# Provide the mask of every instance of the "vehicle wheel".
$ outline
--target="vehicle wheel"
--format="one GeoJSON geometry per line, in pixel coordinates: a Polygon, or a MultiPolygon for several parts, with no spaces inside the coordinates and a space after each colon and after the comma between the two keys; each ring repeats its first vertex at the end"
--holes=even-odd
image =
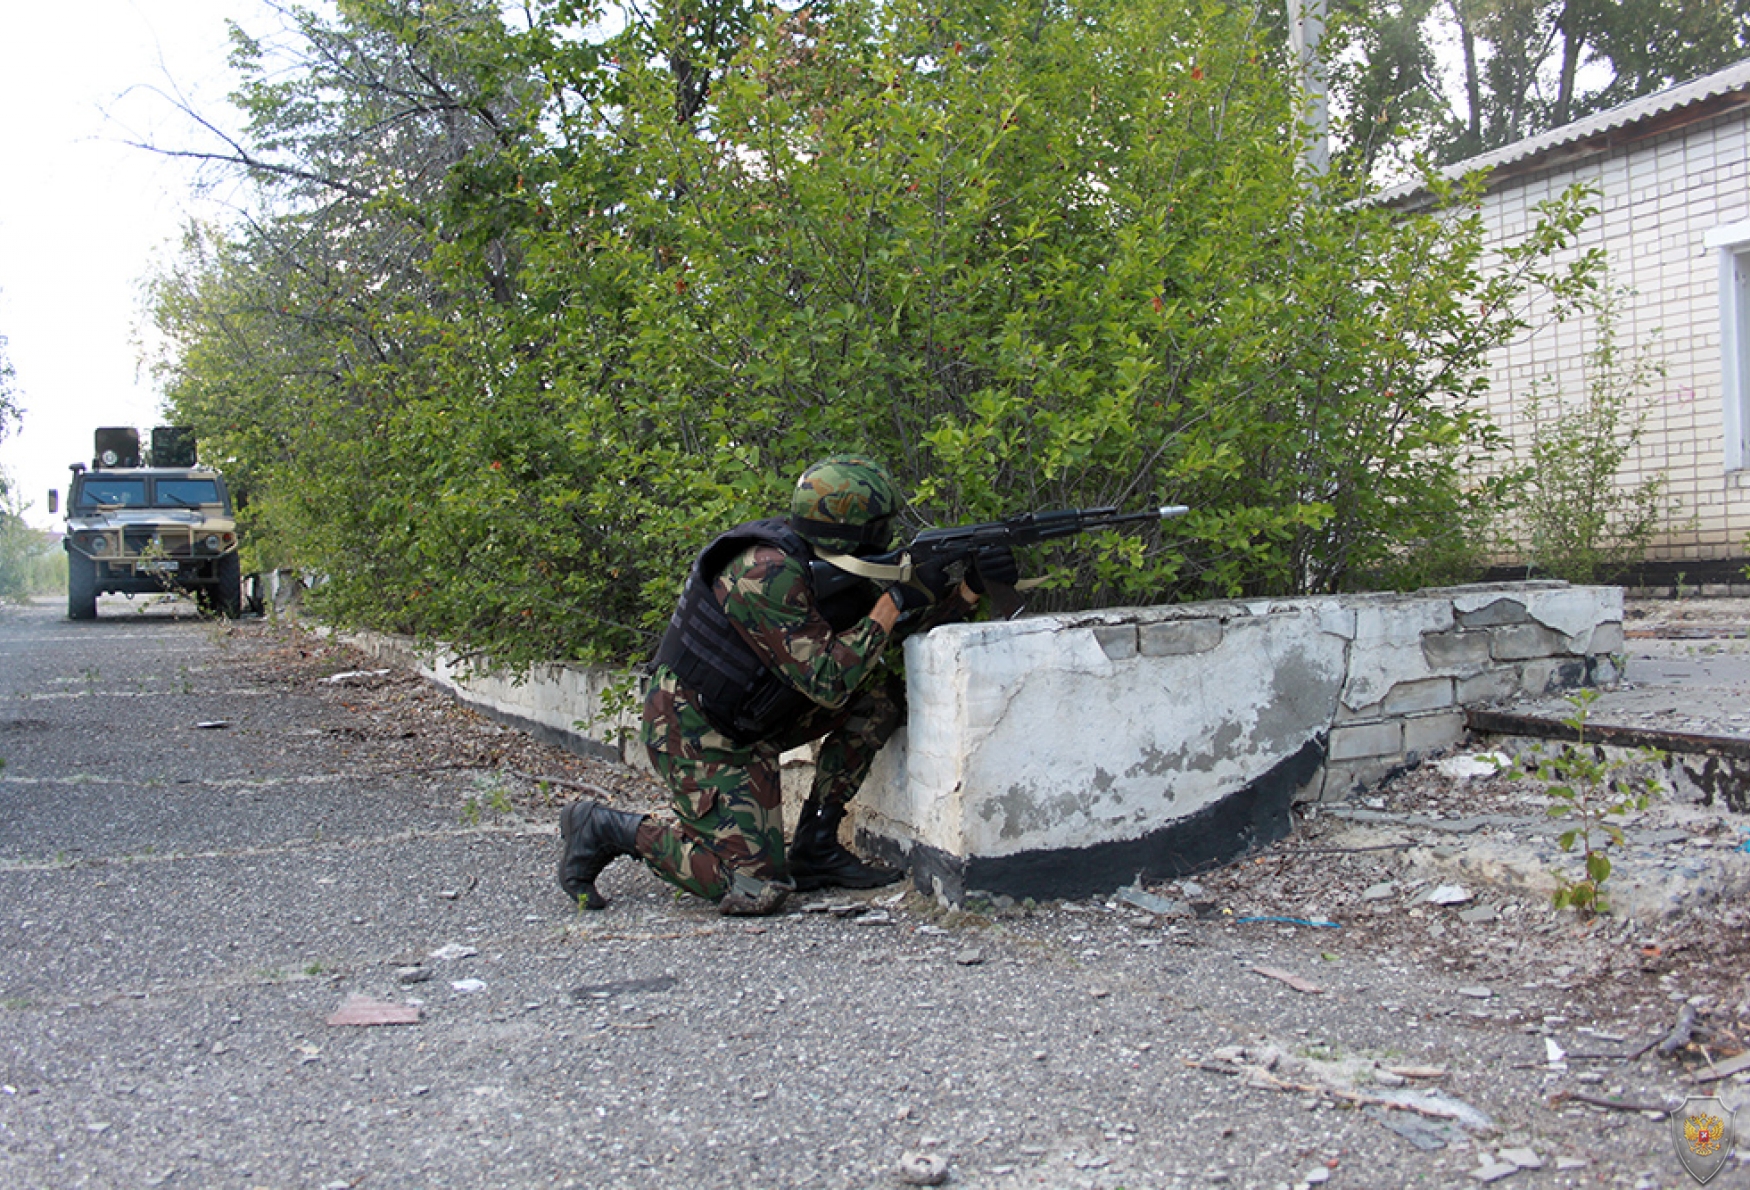
{"type": "Polygon", "coordinates": [[[85,557],[70,552],[68,574],[68,615],[70,620],[91,620],[96,618],[96,563],[85,557]]]}
{"type": "Polygon", "coordinates": [[[215,610],[226,619],[238,619],[241,614],[241,581],[240,558],[234,553],[220,559],[218,566],[219,582],[211,591],[215,610]]]}

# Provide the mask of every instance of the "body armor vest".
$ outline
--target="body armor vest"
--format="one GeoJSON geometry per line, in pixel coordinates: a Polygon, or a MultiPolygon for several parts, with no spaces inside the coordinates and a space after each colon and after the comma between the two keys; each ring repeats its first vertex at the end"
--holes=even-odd
{"type": "MultiPolygon", "coordinates": [[[[728,562],[754,544],[772,545],[802,563],[813,595],[812,565],[819,565],[808,542],[779,517],[746,523],[722,534],[701,550],[690,571],[681,598],[656,654],[655,663],[669,668],[694,696],[695,703],[716,729],[740,744],[749,744],[795,722],[817,706],[769,669],[729,619],[714,592],[714,582],[728,562]]],[[[871,585],[854,600],[834,599],[834,606],[824,612],[837,633],[867,614],[880,592],[871,585]]]]}

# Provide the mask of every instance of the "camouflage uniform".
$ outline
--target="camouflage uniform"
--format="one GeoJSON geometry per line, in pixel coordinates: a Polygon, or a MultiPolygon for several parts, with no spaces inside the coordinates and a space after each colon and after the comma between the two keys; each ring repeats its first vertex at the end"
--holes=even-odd
{"type": "MultiPolygon", "coordinates": [[[[661,879],[696,895],[717,901],[730,889],[735,871],[761,882],[785,882],[787,872],[778,763],[781,753],[824,736],[816,763],[813,792],[827,804],[842,806],[856,793],[883,744],[903,721],[903,683],[881,660],[889,634],[867,617],[836,635],[813,603],[802,562],[771,546],[758,544],[735,557],[715,579],[714,592],[732,622],[769,668],[816,705],[789,728],[768,738],[740,745],[713,726],[670,668],[657,667],[643,710],[642,738],[655,769],[670,787],[677,823],[646,819],[638,833],[638,854],[661,879]]],[[[937,623],[957,612],[952,606],[928,618],[937,623]]],[[[960,599],[945,601],[963,610],[960,599]]]]}
{"type": "Polygon", "coordinates": [[[600,910],[609,903],[595,886],[598,875],[617,857],[637,856],[664,880],[733,914],[773,912],[792,888],[874,888],[902,879],[901,871],[862,861],[837,839],[845,809],[883,745],[903,720],[903,684],[881,661],[897,636],[965,616],[987,566],[1013,572],[1013,555],[974,558],[963,583],[942,559],[907,569],[892,566],[884,593],[871,578],[816,599],[809,564],[819,554],[879,558],[891,543],[893,519],[902,501],[889,473],[875,461],[838,454],[809,467],[794,489],[789,517],[749,522],[715,538],[697,557],[657,653],[642,722],[642,738],[655,769],[669,785],[677,820],[668,823],[582,798],[561,810],[558,884],[583,907],[600,910]],[[802,806],[790,846],[786,850],[778,766],[783,751],[822,738],[811,795],[802,806]],[[871,613],[885,595],[898,621],[892,634],[871,613]]]}

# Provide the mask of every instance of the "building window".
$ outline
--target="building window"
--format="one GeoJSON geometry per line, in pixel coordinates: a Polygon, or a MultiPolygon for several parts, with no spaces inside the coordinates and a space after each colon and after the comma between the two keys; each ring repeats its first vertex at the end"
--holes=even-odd
{"type": "Polygon", "coordinates": [[[1716,253],[1718,263],[1721,328],[1720,340],[1725,470],[1730,473],[1750,470],[1750,221],[1717,228],[1706,236],[1706,245],[1716,253]]]}

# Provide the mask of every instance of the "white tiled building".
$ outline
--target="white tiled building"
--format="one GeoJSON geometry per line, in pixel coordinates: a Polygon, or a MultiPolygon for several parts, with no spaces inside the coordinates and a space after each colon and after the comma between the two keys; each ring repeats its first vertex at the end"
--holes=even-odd
{"type": "MultiPolygon", "coordinates": [[[[1662,470],[1679,508],[1656,539],[1643,572],[1648,583],[1730,584],[1746,590],[1743,569],[1750,551],[1750,61],[1454,166],[1451,175],[1493,167],[1482,211],[1495,244],[1519,240],[1535,222],[1537,205],[1582,180],[1598,188],[1601,214],[1583,228],[1578,249],[1605,248],[1611,286],[1631,291],[1618,313],[1618,348],[1630,356],[1646,345],[1665,370],[1639,398],[1648,419],[1641,447],[1620,478],[1625,485],[1662,470]]],[[[1494,366],[1491,412],[1501,427],[1522,440],[1525,403],[1535,381],[1576,396],[1585,390],[1584,362],[1595,332],[1589,319],[1554,323],[1544,310],[1533,312],[1533,330],[1499,354],[1494,366]]],[[[1383,197],[1406,207],[1426,200],[1418,187],[1407,187],[1383,197]]]]}

